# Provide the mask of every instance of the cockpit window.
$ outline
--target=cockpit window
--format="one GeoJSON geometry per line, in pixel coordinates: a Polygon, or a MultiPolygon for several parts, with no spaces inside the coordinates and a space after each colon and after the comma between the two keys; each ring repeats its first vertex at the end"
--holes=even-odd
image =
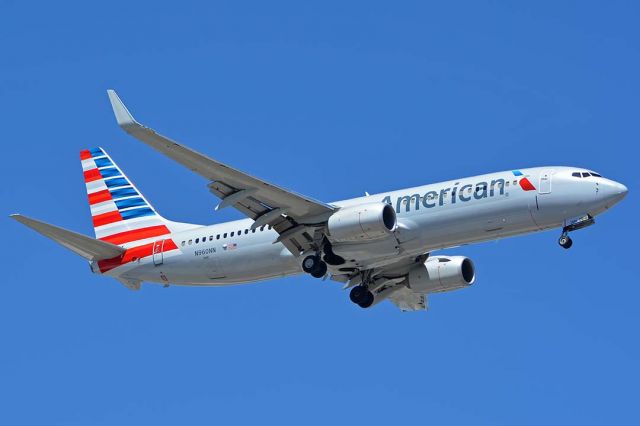
{"type": "Polygon", "coordinates": [[[599,174],[597,173],[593,173],[592,171],[591,176],[598,177],[603,177],[599,174]]]}
{"type": "Polygon", "coordinates": [[[573,175],[571,176],[576,177],[581,177],[581,174],[579,172],[575,172],[571,174],[573,175]]]}
{"type": "Polygon", "coordinates": [[[590,175],[590,173],[583,172],[582,175],[582,177],[589,177],[590,175]]]}

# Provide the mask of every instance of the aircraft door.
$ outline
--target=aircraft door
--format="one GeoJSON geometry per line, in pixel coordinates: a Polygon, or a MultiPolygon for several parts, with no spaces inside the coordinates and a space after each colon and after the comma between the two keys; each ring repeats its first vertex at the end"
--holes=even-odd
{"type": "Polygon", "coordinates": [[[153,249],[153,262],[155,266],[160,266],[163,262],[163,252],[164,240],[159,240],[154,242],[153,249]]]}
{"type": "Polygon", "coordinates": [[[539,182],[539,186],[538,190],[539,194],[547,194],[551,193],[552,175],[551,170],[545,170],[541,172],[539,182]]]}

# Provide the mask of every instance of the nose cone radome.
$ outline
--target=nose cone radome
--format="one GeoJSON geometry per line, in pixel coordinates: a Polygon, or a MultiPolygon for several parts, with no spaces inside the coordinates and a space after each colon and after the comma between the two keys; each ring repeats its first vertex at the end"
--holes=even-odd
{"type": "Polygon", "coordinates": [[[628,190],[626,186],[620,183],[613,181],[607,181],[603,186],[603,198],[607,200],[609,204],[614,204],[622,200],[627,194],[628,190]]]}

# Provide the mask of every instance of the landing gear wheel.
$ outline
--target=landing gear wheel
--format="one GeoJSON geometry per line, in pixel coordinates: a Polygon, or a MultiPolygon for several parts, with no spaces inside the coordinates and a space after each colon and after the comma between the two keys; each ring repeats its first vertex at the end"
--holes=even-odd
{"type": "Polygon", "coordinates": [[[564,234],[563,234],[558,241],[559,245],[565,249],[569,249],[572,245],[573,244],[572,240],[568,235],[564,234]]]}
{"type": "Polygon", "coordinates": [[[327,265],[324,261],[320,261],[315,269],[309,273],[315,278],[320,278],[324,277],[327,271],[327,265]]]}
{"type": "Polygon", "coordinates": [[[353,303],[358,304],[363,300],[364,295],[368,290],[364,287],[359,285],[352,288],[349,295],[350,299],[353,303]]]}
{"type": "Polygon", "coordinates": [[[374,296],[366,287],[362,286],[356,286],[351,290],[350,295],[350,300],[354,303],[358,305],[363,308],[367,308],[371,306],[374,300],[374,296]]]}
{"type": "Polygon", "coordinates": [[[305,257],[302,263],[302,267],[304,271],[305,272],[310,274],[314,272],[313,271],[317,269],[319,264],[322,263],[321,258],[317,255],[310,255],[306,257],[305,257]]]}
{"type": "Polygon", "coordinates": [[[365,292],[364,300],[360,303],[357,304],[362,308],[367,308],[371,306],[373,304],[374,300],[374,295],[369,291],[365,292]]]}

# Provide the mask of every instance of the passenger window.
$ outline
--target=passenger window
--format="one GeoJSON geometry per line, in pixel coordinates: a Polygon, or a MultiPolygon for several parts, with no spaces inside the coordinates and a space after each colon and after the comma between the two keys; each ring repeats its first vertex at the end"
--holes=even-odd
{"type": "Polygon", "coordinates": [[[238,236],[242,235],[242,230],[239,230],[237,234],[238,236]]]}
{"type": "Polygon", "coordinates": [[[260,227],[260,230],[261,232],[264,231],[265,226],[264,225],[260,227]]]}
{"type": "Polygon", "coordinates": [[[247,233],[248,235],[249,230],[247,229],[246,228],[244,232],[246,236],[247,233]]]}
{"type": "Polygon", "coordinates": [[[185,241],[182,241],[181,244],[181,246],[185,246],[185,241]]]}
{"type": "Polygon", "coordinates": [[[235,232],[231,232],[230,235],[230,237],[233,237],[235,232]]]}
{"type": "Polygon", "coordinates": [[[196,244],[200,243],[199,242],[199,238],[196,238],[195,241],[196,244]]]}
{"type": "Polygon", "coordinates": [[[216,236],[216,240],[219,240],[220,238],[220,234],[217,234],[216,236]]]}
{"type": "Polygon", "coordinates": [[[256,231],[255,227],[253,230],[252,228],[252,233],[255,233],[256,231]]]}
{"type": "Polygon", "coordinates": [[[193,240],[191,238],[188,242],[189,245],[192,245],[193,240]]]}
{"type": "Polygon", "coordinates": [[[505,184],[505,186],[509,186],[509,182],[510,183],[508,180],[505,184]]]}
{"type": "Polygon", "coordinates": [[[203,243],[206,242],[206,236],[202,238],[202,241],[203,243]]]}
{"type": "Polygon", "coordinates": [[[223,236],[223,238],[227,238],[227,233],[224,233],[223,236]]]}

